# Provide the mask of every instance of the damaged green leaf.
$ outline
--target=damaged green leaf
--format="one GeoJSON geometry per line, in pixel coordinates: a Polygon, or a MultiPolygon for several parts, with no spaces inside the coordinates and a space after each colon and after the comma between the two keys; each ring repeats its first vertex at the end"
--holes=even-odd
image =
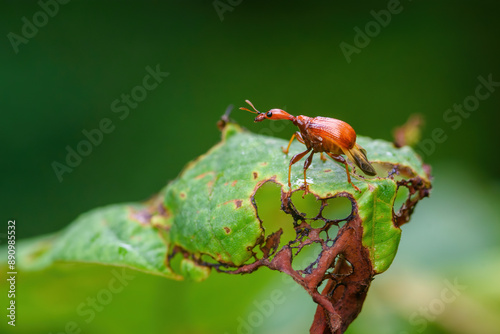
{"type": "MultiPolygon", "coordinates": [[[[361,191],[356,191],[347,181],[344,167],[330,159],[324,162],[316,155],[307,173],[308,190],[322,205],[316,216],[307,216],[296,209],[291,197],[294,192],[303,191],[303,168],[296,163],[292,168],[292,189],[288,189],[288,167],[291,156],[282,153],[281,147],[288,145],[285,140],[250,133],[227,120],[219,124],[223,134],[222,140],[205,154],[188,164],[178,177],[146,203],[120,204],[94,210],[81,216],[65,229],[56,235],[21,243],[20,266],[35,269],[50,265],[54,261],[92,262],[108,265],[124,266],[173,279],[188,278],[197,281],[206,279],[212,269],[233,274],[250,273],[262,266],[287,273],[305,288],[319,306],[311,331],[315,333],[342,333],[359,312],[373,276],[388,269],[395,257],[401,236],[400,226],[408,221],[417,202],[428,195],[431,188],[429,170],[409,146],[397,148],[391,143],[358,136],[357,142],[366,149],[369,159],[378,172],[377,177],[368,177],[350,165],[352,181],[361,191]],[[279,249],[283,230],[266,231],[260,218],[255,199],[256,192],[267,182],[275,182],[281,189],[281,209],[288,214],[296,234],[295,240],[285,240],[285,245],[279,249]],[[323,217],[323,210],[331,199],[344,196],[352,203],[351,215],[343,219],[333,220],[323,217]],[[321,251],[317,259],[304,270],[293,270],[292,261],[306,246],[314,243],[320,246],[321,251]],[[408,188],[408,196],[399,210],[393,208],[400,187],[408,188]],[[317,290],[324,281],[328,281],[322,293],[317,290]],[[342,293],[337,290],[338,285],[345,287],[342,293]]],[[[295,141],[289,152],[302,152],[303,145],[295,141]]]]}
{"type": "MultiPolygon", "coordinates": [[[[43,251],[35,252],[36,245],[30,245],[31,256],[23,262],[34,268],[55,261],[78,261],[125,266],[177,279],[188,275],[190,266],[184,266],[182,272],[175,273],[165,262],[166,254],[178,251],[198,261],[203,254],[213,258],[214,262],[236,267],[240,266],[253,256],[255,247],[264,242],[266,236],[252,200],[257,189],[264,183],[270,180],[281,185],[285,192],[289,158],[280,151],[287,141],[243,131],[238,125],[230,123],[223,129],[223,140],[208,152],[189,164],[177,179],[173,181],[148,203],[115,205],[94,210],[81,216],[68,227],[43,245],[43,251]]],[[[369,179],[355,176],[352,181],[362,190],[358,193],[347,182],[343,167],[330,160],[325,163],[316,158],[308,171],[309,190],[319,198],[331,197],[341,192],[348,192],[358,203],[364,226],[363,244],[369,249],[376,273],[387,269],[395,255],[401,231],[392,221],[392,207],[396,194],[397,180],[388,177],[384,169],[391,170],[396,168],[399,173],[408,178],[418,178],[428,186],[429,179],[418,156],[409,147],[397,148],[387,142],[358,136],[358,141],[367,151],[371,162],[378,163],[379,177],[369,179]]],[[[292,187],[297,190],[303,183],[301,166],[297,164],[292,167],[292,187]]],[[[291,152],[299,152],[302,145],[296,142],[291,146],[291,152]]]]}

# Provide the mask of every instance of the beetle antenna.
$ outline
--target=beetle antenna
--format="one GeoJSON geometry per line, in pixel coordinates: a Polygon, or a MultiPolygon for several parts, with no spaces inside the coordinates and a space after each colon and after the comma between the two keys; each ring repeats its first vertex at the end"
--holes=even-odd
{"type": "Polygon", "coordinates": [[[249,112],[257,114],[260,114],[261,112],[257,110],[249,100],[245,100],[245,102],[249,104],[255,111],[250,110],[246,108],[242,107],[238,108],[241,110],[249,111],[249,112]]]}

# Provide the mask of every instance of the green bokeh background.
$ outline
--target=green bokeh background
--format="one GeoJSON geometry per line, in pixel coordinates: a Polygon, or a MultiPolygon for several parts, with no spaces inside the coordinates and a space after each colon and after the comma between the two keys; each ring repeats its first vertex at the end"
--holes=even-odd
{"type": "MultiPolygon", "coordinates": [[[[215,123],[230,103],[238,107],[248,98],[260,109],[282,108],[294,114],[331,116],[348,121],[359,134],[391,140],[393,128],[405,122],[410,114],[421,113],[427,122],[422,137],[428,140],[435,128],[442,128],[448,139],[423,158],[433,166],[434,188],[431,197],[419,204],[411,223],[404,226],[400,249],[391,269],[374,280],[362,313],[347,332],[354,333],[500,333],[500,287],[499,204],[500,199],[499,136],[500,90],[492,93],[456,130],[442,118],[445,111],[474,93],[480,76],[500,82],[498,1],[401,1],[402,10],[348,63],[339,46],[342,41],[354,45],[355,27],[363,29],[373,18],[369,11],[387,9],[388,1],[354,2],[243,1],[225,14],[222,22],[210,1],[99,2],[74,0],[62,6],[16,54],[6,36],[10,31],[20,35],[24,16],[31,20],[40,7],[36,2],[3,1],[0,5],[0,31],[5,35],[1,43],[0,120],[2,227],[0,238],[5,243],[7,219],[16,219],[18,240],[60,230],[81,213],[101,205],[146,199],[175,177],[188,161],[205,152],[220,139],[215,123]],[[83,138],[82,130],[95,129],[103,118],[110,118],[116,128],[60,183],[50,165],[55,161],[64,162],[67,144],[74,149],[83,138]],[[171,74],[122,120],[111,110],[110,103],[143,82],[147,66],[157,66],[171,74]],[[450,302],[441,302],[446,280],[467,286],[450,302]],[[422,316],[422,307],[432,311],[422,316]]],[[[315,306],[305,293],[277,273],[264,269],[246,277],[214,274],[204,283],[177,282],[130,271],[134,278],[89,320],[76,312],[80,304],[103,293],[113,276],[111,267],[64,264],[39,272],[20,272],[17,278],[17,327],[11,328],[2,314],[1,333],[72,333],[65,327],[74,321],[82,333],[304,333],[311,323],[315,306]],[[266,304],[272,291],[281,291],[285,297],[279,306],[266,304]],[[252,328],[241,327],[243,323],[255,323],[252,328]]],[[[288,123],[252,123],[253,116],[236,110],[232,117],[250,130],[288,139],[295,129],[288,123]]],[[[5,279],[0,280],[2,310],[7,304],[5,279]]]]}

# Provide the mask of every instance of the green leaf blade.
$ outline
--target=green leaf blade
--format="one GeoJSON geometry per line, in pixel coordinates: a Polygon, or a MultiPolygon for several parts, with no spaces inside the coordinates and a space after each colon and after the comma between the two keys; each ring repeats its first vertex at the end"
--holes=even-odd
{"type": "MultiPolygon", "coordinates": [[[[171,182],[152,200],[146,203],[119,204],[93,210],[77,218],[67,229],[52,237],[31,243],[27,242],[26,262],[34,268],[48,265],[54,261],[71,261],[92,262],[108,265],[125,266],[174,279],[190,278],[197,281],[202,280],[208,276],[210,268],[203,265],[203,259],[211,258],[212,262],[233,267],[240,267],[255,255],[254,248],[260,245],[272,231],[265,231],[253,201],[257,190],[264,182],[273,182],[279,185],[283,193],[288,192],[288,166],[292,156],[305,150],[305,146],[297,142],[292,143],[288,156],[280,150],[289,143],[285,140],[249,133],[234,124],[228,123],[223,132],[223,140],[193,162],[189,163],[177,178],[171,182]],[[180,251],[183,255],[181,261],[172,269],[172,260],[180,251]]],[[[327,199],[338,195],[349,196],[355,203],[363,223],[363,246],[368,250],[374,271],[380,273],[388,269],[395,256],[402,232],[393,220],[393,210],[398,184],[394,178],[388,176],[393,168],[401,170],[400,178],[418,177],[430,185],[429,178],[418,156],[409,147],[397,148],[390,143],[359,136],[358,141],[367,151],[369,160],[378,163],[383,167],[376,177],[364,177],[352,172],[353,168],[349,167],[352,181],[361,191],[356,191],[347,181],[345,166],[329,159],[324,163],[316,153],[307,172],[308,189],[319,199],[327,199]]],[[[298,190],[304,183],[303,161],[292,166],[291,178],[292,190],[298,190]]]]}
{"type": "Polygon", "coordinates": [[[150,226],[141,224],[138,220],[133,219],[133,214],[144,210],[144,206],[136,204],[119,204],[95,209],[83,214],[64,230],[59,233],[47,251],[43,253],[39,261],[49,264],[54,261],[86,262],[128,267],[138,270],[175,279],[180,278],[164,265],[166,253],[165,244],[158,231],[150,226]]]}
{"type": "Polygon", "coordinates": [[[390,179],[384,179],[371,182],[371,190],[365,192],[357,199],[359,214],[363,222],[363,244],[369,251],[373,268],[376,273],[381,273],[388,269],[396,254],[401,235],[401,229],[395,226],[392,219],[393,211],[393,206],[396,195],[397,186],[395,181],[390,179]]]}

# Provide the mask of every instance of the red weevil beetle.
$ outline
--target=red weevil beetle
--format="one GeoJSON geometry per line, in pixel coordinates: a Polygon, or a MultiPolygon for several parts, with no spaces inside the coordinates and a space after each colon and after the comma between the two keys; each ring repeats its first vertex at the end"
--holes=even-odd
{"type": "Polygon", "coordinates": [[[291,191],[291,183],[290,178],[292,165],[299,161],[308,153],[312,151],[304,163],[304,181],[305,195],[308,191],[306,176],[306,172],[311,164],[314,153],[321,153],[321,160],[326,161],[323,155],[323,151],[332,158],[332,159],[345,165],[348,182],[357,190],[360,190],[351,181],[349,172],[347,162],[340,154],[344,154],[357,166],[366,174],[372,176],[376,175],[376,171],[367,159],[366,152],[361,146],[356,143],[356,134],[353,128],[348,124],[340,120],[326,117],[310,117],[301,115],[294,116],[281,109],[272,109],[267,112],[259,112],[249,100],[244,100],[255,110],[253,111],[242,107],[241,110],[245,110],[257,114],[254,122],[260,122],[265,119],[276,120],[289,120],[301,130],[293,134],[286,149],[282,148],[284,154],[288,154],[290,146],[295,138],[300,142],[306,146],[306,150],[293,156],[289,163],[288,186],[291,191]]]}

